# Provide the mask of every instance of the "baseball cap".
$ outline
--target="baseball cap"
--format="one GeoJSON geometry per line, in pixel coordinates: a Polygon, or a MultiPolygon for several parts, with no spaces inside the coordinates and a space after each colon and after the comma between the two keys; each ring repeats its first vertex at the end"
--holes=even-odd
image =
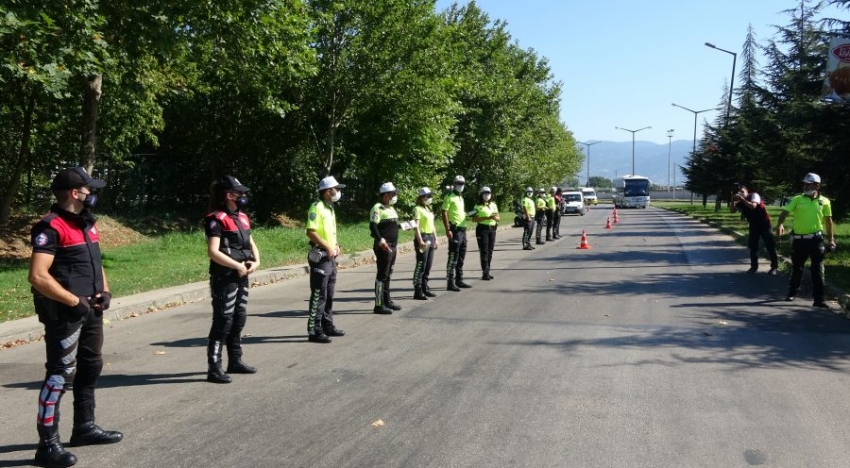
{"type": "Polygon", "coordinates": [[[319,182],[318,189],[320,191],[332,188],[343,188],[347,185],[338,183],[336,179],[332,175],[324,178],[319,182]]]}
{"type": "Polygon", "coordinates": [[[226,190],[234,190],[240,192],[248,192],[251,190],[246,186],[245,186],[236,178],[232,176],[228,175],[224,175],[220,181],[221,186],[226,190]]]}
{"type": "Polygon", "coordinates": [[[388,182],[383,184],[382,184],[379,189],[379,193],[382,194],[392,192],[397,192],[397,191],[392,182],[388,182]]]}
{"type": "Polygon", "coordinates": [[[454,183],[457,184],[465,184],[465,178],[461,175],[457,175],[454,179],[454,183]]]}
{"type": "Polygon", "coordinates": [[[432,191],[427,187],[423,187],[419,189],[418,194],[419,197],[431,195],[432,193],[432,191]]]}
{"type": "Polygon", "coordinates": [[[556,186],[552,186],[549,191],[553,193],[557,191],[557,187],[556,186]]]}
{"type": "Polygon", "coordinates": [[[479,190],[479,194],[486,193],[491,193],[491,189],[489,187],[485,186],[479,190]]]}
{"type": "Polygon", "coordinates": [[[533,192],[533,188],[529,186],[529,187],[526,188],[526,192],[533,192]]]}
{"type": "Polygon", "coordinates": [[[821,179],[820,176],[814,173],[808,173],[801,182],[808,183],[817,183],[817,184],[821,183],[821,179]]]}
{"type": "Polygon", "coordinates": [[[538,191],[540,193],[545,193],[545,189],[542,187],[540,187],[538,191]]]}
{"type": "Polygon", "coordinates": [[[51,189],[58,190],[69,190],[83,187],[98,188],[102,188],[106,186],[106,182],[102,180],[92,178],[83,167],[77,166],[61,170],[54,178],[51,184],[51,189]]]}

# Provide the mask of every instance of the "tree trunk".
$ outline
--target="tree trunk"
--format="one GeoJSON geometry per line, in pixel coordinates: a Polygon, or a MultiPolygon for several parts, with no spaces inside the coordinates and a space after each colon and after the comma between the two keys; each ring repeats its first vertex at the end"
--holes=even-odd
{"type": "Polygon", "coordinates": [[[99,103],[102,93],[102,75],[98,74],[84,78],[84,84],[83,123],[81,144],[80,161],[80,165],[85,168],[87,172],[91,174],[96,160],[96,137],[98,110],[99,103]]]}
{"type": "Polygon", "coordinates": [[[34,88],[31,92],[23,116],[23,124],[19,154],[8,184],[5,188],[5,192],[0,200],[0,225],[6,225],[10,219],[12,203],[20,185],[21,176],[29,159],[30,149],[30,141],[32,132],[34,111],[36,100],[37,90],[34,88]]]}

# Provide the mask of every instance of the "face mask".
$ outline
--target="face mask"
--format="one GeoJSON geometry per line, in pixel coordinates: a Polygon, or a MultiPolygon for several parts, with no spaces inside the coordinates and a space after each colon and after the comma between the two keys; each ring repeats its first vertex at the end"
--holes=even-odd
{"type": "Polygon", "coordinates": [[[464,189],[464,185],[454,185],[454,190],[459,193],[462,193],[464,189]]]}
{"type": "Polygon", "coordinates": [[[423,199],[423,203],[427,206],[431,205],[432,203],[432,198],[430,197],[423,199]]]}
{"type": "Polygon", "coordinates": [[[816,191],[817,190],[808,190],[804,192],[806,193],[805,194],[810,197],[813,197],[816,191]]]}
{"type": "Polygon", "coordinates": [[[398,199],[398,197],[396,196],[394,196],[390,199],[389,204],[389,205],[393,205],[397,203],[398,199]]]}
{"type": "Polygon", "coordinates": [[[533,192],[526,192],[526,196],[529,197],[531,197],[533,194],[533,192]]]}
{"type": "Polygon", "coordinates": [[[490,200],[491,199],[491,195],[489,194],[484,194],[483,197],[482,197],[485,202],[490,200]]]}
{"type": "Polygon", "coordinates": [[[90,209],[94,207],[96,205],[97,199],[97,195],[91,193],[86,196],[86,197],[83,203],[84,208],[90,209]]]}
{"type": "Polygon", "coordinates": [[[235,201],[237,208],[242,209],[243,209],[247,206],[248,202],[248,200],[247,196],[243,195],[238,197],[235,201]]]}
{"type": "Polygon", "coordinates": [[[341,199],[342,195],[342,193],[338,191],[331,197],[331,201],[335,203],[336,202],[337,202],[341,199]]]}

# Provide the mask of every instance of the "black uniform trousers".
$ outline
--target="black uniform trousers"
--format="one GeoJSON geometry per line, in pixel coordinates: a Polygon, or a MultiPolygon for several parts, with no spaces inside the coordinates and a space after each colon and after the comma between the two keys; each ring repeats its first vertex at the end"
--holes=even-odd
{"type": "Polygon", "coordinates": [[[494,249],[496,237],[496,232],[497,226],[478,224],[476,228],[476,238],[479,249],[480,262],[482,271],[482,278],[488,278],[490,274],[490,266],[494,249]]]}
{"type": "Polygon", "coordinates": [[[789,285],[789,296],[796,296],[799,290],[802,280],[803,272],[806,260],[811,258],[811,265],[810,265],[812,284],[812,294],[815,302],[823,302],[825,297],[824,292],[824,273],[823,262],[825,251],[825,247],[822,235],[811,239],[793,239],[791,259],[792,259],[792,273],[789,285]]]}
{"type": "Polygon", "coordinates": [[[456,277],[458,282],[463,280],[463,268],[467,247],[466,228],[450,225],[450,230],[452,233],[452,237],[448,242],[447,280],[450,282],[455,281],[456,277]]]}
{"type": "Polygon", "coordinates": [[[531,246],[531,240],[534,229],[535,221],[533,217],[529,217],[523,221],[523,247],[527,247],[531,246]]]}
{"type": "Polygon", "coordinates": [[[226,345],[228,357],[234,359],[242,356],[241,333],[245,326],[247,315],[247,306],[249,291],[249,276],[239,277],[235,269],[227,271],[211,275],[210,280],[213,313],[212,322],[208,338],[208,346],[207,355],[209,364],[213,365],[221,361],[222,345],[226,345]]]}
{"type": "Polygon", "coordinates": [[[334,328],[333,321],[333,301],[337,272],[335,262],[326,256],[322,256],[318,262],[307,261],[310,268],[310,282],[311,294],[309,304],[308,335],[318,335],[334,328]]]}
{"type": "Polygon", "coordinates": [[[386,241],[391,251],[391,252],[384,251],[376,241],[373,245],[373,251],[376,257],[377,272],[376,275],[376,305],[388,304],[392,303],[390,296],[390,288],[391,278],[397,256],[397,240],[393,241],[386,241]]]}
{"type": "Polygon", "coordinates": [[[553,215],[553,236],[561,237],[559,230],[561,219],[561,208],[559,204],[555,209],[553,215]]]}
{"type": "Polygon", "coordinates": [[[95,387],[103,367],[102,351],[103,341],[103,321],[102,312],[89,311],[86,315],[81,317],[75,314],[72,308],[41,295],[34,294],[34,305],[40,322],[44,325],[46,352],[46,375],[39,394],[37,425],[41,427],[51,427],[58,424],[60,399],[67,389],[72,389],[74,397],[74,425],[78,426],[94,420],[95,400],[95,387]]]}
{"type": "Polygon", "coordinates": [[[554,225],[554,221],[553,210],[549,209],[545,209],[545,215],[547,223],[546,232],[546,240],[548,241],[552,240],[552,232],[554,225]]]}
{"type": "Polygon", "coordinates": [[[542,231],[544,224],[545,214],[545,210],[538,210],[535,215],[536,233],[536,242],[542,242],[542,231]]]}
{"type": "Polygon", "coordinates": [[[770,258],[770,268],[774,269],[778,267],[778,258],[775,245],[775,239],[773,233],[772,228],[769,224],[765,226],[750,226],[748,242],[751,264],[752,269],[758,269],[759,247],[759,240],[762,240],[770,258]]]}
{"type": "Polygon", "coordinates": [[[422,241],[426,243],[431,242],[429,249],[423,251],[422,246],[415,237],[414,239],[414,246],[416,250],[416,263],[413,276],[413,284],[415,288],[427,288],[430,272],[433,264],[434,252],[433,246],[435,242],[435,237],[434,233],[428,234],[421,233],[422,241]]]}

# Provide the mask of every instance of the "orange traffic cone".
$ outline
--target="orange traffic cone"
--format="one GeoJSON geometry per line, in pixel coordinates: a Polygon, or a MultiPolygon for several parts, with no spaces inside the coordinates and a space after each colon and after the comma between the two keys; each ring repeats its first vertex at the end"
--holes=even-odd
{"type": "Polygon", "coordinates": [[[581,238],[580,245],[577,249],[591,249],[590,244],[589,246],[585,230],[582,230],[582,234],[581,238]]]}
{"type": "Polygon", "coordinates": [[[615,224],[619,222],[619,220],[616,208],[614,208],[613,213],[613,223],[615,224]]]}
{"type": "Polygon", "coordinates": [[[611,218],[609,217],[607,217],[605,229],[612,229],[611,220],[611,218]]]}

